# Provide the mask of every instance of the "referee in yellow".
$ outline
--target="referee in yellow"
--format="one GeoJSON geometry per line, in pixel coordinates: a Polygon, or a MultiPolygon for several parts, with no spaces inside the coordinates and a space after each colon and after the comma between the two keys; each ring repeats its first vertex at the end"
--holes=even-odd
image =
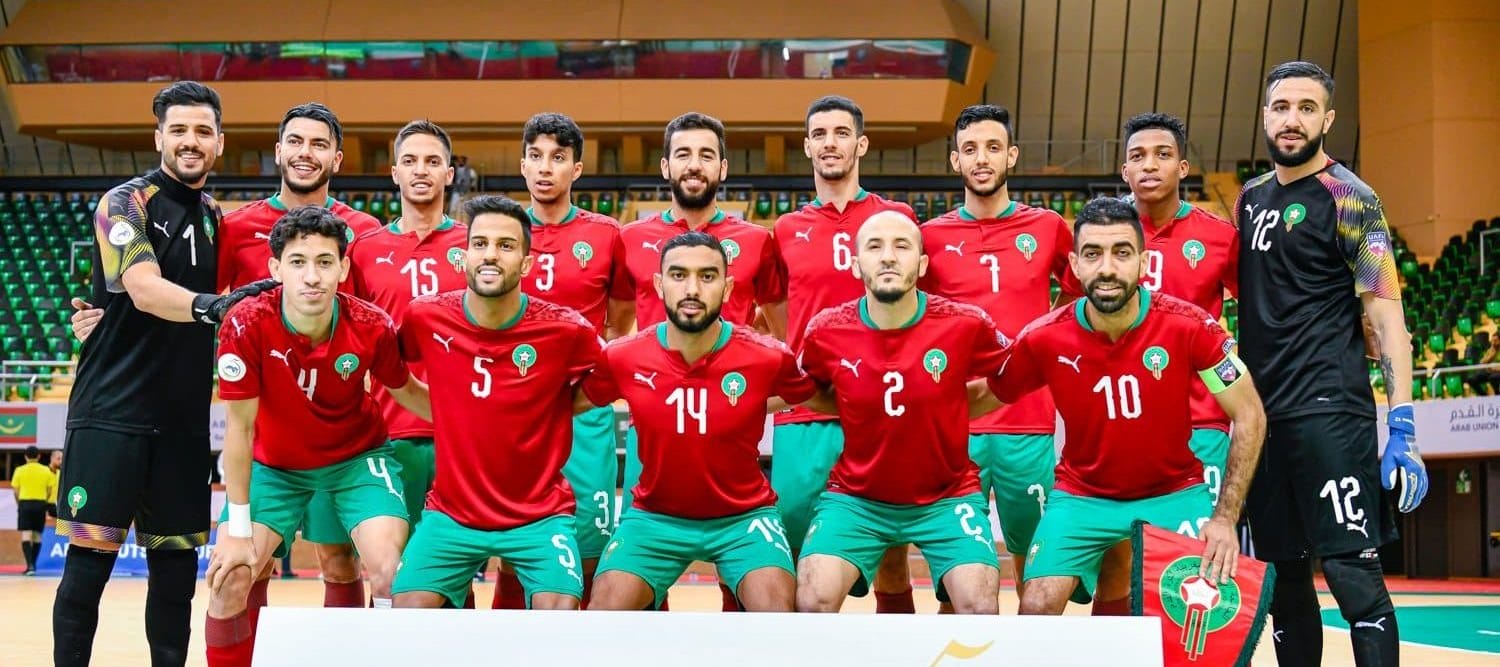
{"type": "Polygon", "coordinates": [[[48,466],[39,462],[40,453],[37,447],[31,446],[25,450],[26,463],[14,470],[11,483],[18,507],[17,527],[20,533],[22,549],[26,564],[25,576],[34,576],[36,563],[41,547],[41,536],[45,526],[49,498],[55,497],[57,477],[48,466]]]}

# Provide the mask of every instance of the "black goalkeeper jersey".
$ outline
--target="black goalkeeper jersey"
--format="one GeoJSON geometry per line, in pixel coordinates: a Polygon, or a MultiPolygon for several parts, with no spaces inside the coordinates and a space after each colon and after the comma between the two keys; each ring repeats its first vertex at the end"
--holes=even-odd
{"type": "Polygon", "coordinates": [[[1340,164],[1331,161],[1321,171],[1290,183],[1280,184],[1272,171],[1245,184],[1234,211],[1241,237],[1239,267],[1239,352],[1253,376],[1270,421],[1313,413],[1347,412],[1374,418],[1375,409],[1364,353],[1360,294],[1369,293],[1381,298],[1401,298],[1390,235],[1380,201],[1371,188],[1340,164]]]}
{"type": "Polygon", "coordinates": [[[173,323],[136,309],[121,279],[126,269],[143,262],[155,262],[166,279],[196,293],[215,293],[217,234],[222,215],[215,201],[205,192],[189,187],[158,170],[113,187],[101,200],[96,212],[92,304],[105,310],[102,320],[83,346],[70,399],[67,424],[69,428],[97,428],[135,433],[207,434],[209,427],[209,406],[212,392],[214,328],[200,323],[173,323]]]}

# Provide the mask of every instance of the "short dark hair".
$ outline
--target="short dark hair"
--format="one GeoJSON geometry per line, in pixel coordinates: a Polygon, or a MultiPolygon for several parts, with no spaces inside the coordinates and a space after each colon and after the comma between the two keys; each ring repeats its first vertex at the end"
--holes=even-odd
{"type": "Polygon", "coordinates": [[[164,123],[167,110],[175,106],[210,106],[214,112],[216,129],[222,129],[222,105],[218,94],[211,88],[195,81],[178,81],[159,90],[153,98],[152,110],[159,127],[164,123]]]}
{"type": "Polygon", "coordinates": [[[1276,66],[1268,74],[1265,81],[1266,93],[1269,98],[1270,90],[1276,83],[1289,78],[1310,78],[1322,85],[1326,92],[1327,98],[1326,102],[1328,107],[1332,108],[1335,89],[1335,82],[1332,76],[1317,64],[1305,61],[1290,61],[1276,66]]]}
{"type": "Polygon", "coordinates": [[[273,257],[280,259],[288,243],[293,240],[310,236],[320,236],[332,238],[336,241],[340,258],[344,258],[349,240],[347,224],[329,209],[319,205],[307,205],[288,210],[273,226],[269,235],[269,243],[273,257]]]}
{"type": "Polygon", "coordinates": [[[1089,225],[1105,226],[1119,224],[1128,224],[1136,234],[1138,249],[1144,250],[1144,232],[1136,208],[1122,199],[1104,196],[1090,200],[1076,216],[1073,229],[1075,249],[1079,248],[1082,227],[1089,225]]]}
{"type": "Polygon", "coordinates": [[[517,220],[522,230],[523,236],[524,250],[529,253],[531,246],[531,232],[530,218],[523,206],[511,198],[501,195],[477,195],[463,203],[463,210],[470,223],[468,226],[470,238],[472,236],[473,222],[478,216],[485,214],[500,214],[517,220]]]}
{"type": "Polygon", "coordinates": [[[846,97],[835,95],[829,95],[814,100],[809,106],[806,114],[804,128],[806,132],[810,127],[810,119],[814,114],[831,111],[844,111],[849,113],[853,118],[856,135],[863,135],[865,128],[864,116],[861,108],[853,101],[846,97]]]}
{"type": "Polygon", "coordinates": [[[729,263],[727,254],[719,240],[706,232],[698,231],[687,231],[673,237],[663,246],[661,254],[660,267],[664,268],[668,252],[676,248],[693,247],[705,247],[712,248],[721,259],[726,270],[729,263]]]}
{"type": "Polygon", "coordinates": [[[309,102],[292,107],[286,112],[278,128],[278,142],[284,135],[288,124],[295,119],[302,118],[320,122],[328,126],[335,141],[335,148],[342,149],[342,127],[336,115],[327,106],[316,102],[309,102]]]}
{"type": "Polygon", "coordinates": [[[1179,118],[1170,114],[1158,112],[1149,112],[1133,116],[1126,121],[1123,127],[1124,133],[1124,138],[1127,143],[1132,136],[1138,132],[1150,129],[1158,129],[1166,131],[1172,135],[1176,143],[1179,157],[1185,157],[1187,138],[1187,129],[1185,123],[1179,118]]]}
{"type": "Polygon", "coordinates": [[[535,115],[528,120],[523,129],[523,147],[532,145],[540,135],[551,135],[559,147],[572,149],[575,162],[582,161],[584,153],[584,140],[582,131],[575,121],[567,115],[553,112],[544,112],[535,115]]]}
{"type": "Polygon", "coordinates": [[[38,447],[34,445],[26,447],[24,457],[27,459],[38,459],[40,456],[40,451],[38,447]]]}
{"type": "Polygon", "coordinates": [[[443,146],[451,165],[452,159],[452,144],[448,133],[440,126],[427,119],[417,119],[409,122],[398,131],[394,145],[398,155],[401,146],[404,141],[412,136],[419,135],[428,135],[437,138],[443,146]]]}
{"type": "Polygon", "coordinates": [[[711,130],[717,136],[719,145],[718,147],[720,160],[726,159],[725,128],[721,121],[711,116],[697,112],[689,112],[681,115],[669,122],[665,129],[663,149],[665,154],[670,156],[671,150],[671,141],[674,134],[678,132],[692,130],[711,130]]]}
{"type": "Polygon", "coordinates": [[[955,142],[958,133],[975,123],[985,121],[994,121],[1005,127],[1008,145],[1014,145],[1014,139],[1010,116],[1010,112],[1004,107],[988,104],[976,104],[964,108],[955,120],[954,129],[955,142]]]}

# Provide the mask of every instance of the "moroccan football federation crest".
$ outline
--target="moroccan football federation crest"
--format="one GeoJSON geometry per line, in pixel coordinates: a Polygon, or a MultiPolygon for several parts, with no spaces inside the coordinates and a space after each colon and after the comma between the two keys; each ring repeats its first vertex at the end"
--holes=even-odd
{"type": "Polygon", "coordinates": [[[1301,223],[1306,218],[1306,209],[1301,203],[1293,203],[1284,209],[1282,213],[1282,219],[1285,224],[1285,230],[1289,232],[1296,225],[1301,223]]]}
{"type": "Polygon", "coordinates": [[[357,356],[351,353],[345,353],[336,358],[334,365],[335,371],[339,374],[342,379],[347,380],[359,368],[359,360],[357,356]]]}
{"type": "Polygon", "coordinates": [[[203,227],[205,236],[209,244],[215,244],[216,228],[213,216],[209,215],[203,215],[203,227]]]}
{"type": "Polygon", "coordinates": [[[464,250],[457,247],[453,247],[448,250],[446,256],[447,260],[456,271],[461,272],[464,270],[464,250]]]}
{"type": "Polygon", "coordinates": [[[725,374],[721,382],[721,389],[728,398],[731,406],[736,406],[740,396],[742,396],[747,388],[747,382],[744,376],[738,372],[732,372],[725,374]]]}
{"type": "Polygon", "coordinates": [[[526,376],[530,367],[531,367],[537,362],[537,351],[533,346],[523,343],[514,349],[512,355],[512,360],[522,377],[526,376]]]}
{"type": "Polygon", "coordinates": [[[1182,250],[1183,255],[1187,260],[1191,268],[1196,269],[1198,263],[1205,258],[1206,252],[1205,246],[1199,241],[1195,239],[1191,239],[1184,243],[1182,250]]]}
{"type": "Polygon", "coordinates": [[[1037,249],[1038,245],[1034,236],[1028,233],[1022,233],[1016,237],[1015,242],[1016,247],[1023,255],[1026,261],[1030,262],[1037,249]]]}
{"type": "Polygon", "coordinates": [[[739,244],[735,241],[731,239],[722,239],[721,245],[727,257],[728,263],[732,265],[741,252],[739,244]]]}
{"type": "Polygon", "coordinates": [[[88,492],[81,486],[74,486],[69,491],[67,495],[67,503],[74,516],[86,505],[88,498],[88,492]]]}
{"type": "Polygon", "coordinates": [[[1155,616],[1161,619],[1164,664],[1171,667],[1194,665],[1247,665],[1254,652],[1269,606],[1275,575],[1273,567],[1237,553],[1236,576],[1225,579],[1202,576],[1202,541],[1137,521],[1132,536],[1134,564],[1132,568],[1131,603],[1133,615],[1155,616]]]}
{"type": "Polygon", "coordinates": [[[355,238],[355,232],[351,227],[345,226],[345,234],[346,242],[353,242],[355,238]]]}
{"type": "Polygon", "coordinates": [[[934,348],[927,351],[923,357],[923,368],[930,373],[935,382],[940,382],[942,373],[948,369],[948,359],[944,351],[938,348],[934,348]]]}
{"type": "Polygon", "coordinates": [[[1166,369],[1170,361],[1170,357],[1166,350],[1158,346],[1152,346],[1143,353],[1142,360],[1143,365],[1150,371],[1155,379],[1160,380],[1162,376],[1162,372],[1166,369]]]}
{"type": "Polygon", "coordinates": [[[594,255],[594,251],[590,244],[584,241],[578,241],[571,247],[571,254],[579,263],[580,268],[586,268],[588,261],[592,259],[594,255]]]}

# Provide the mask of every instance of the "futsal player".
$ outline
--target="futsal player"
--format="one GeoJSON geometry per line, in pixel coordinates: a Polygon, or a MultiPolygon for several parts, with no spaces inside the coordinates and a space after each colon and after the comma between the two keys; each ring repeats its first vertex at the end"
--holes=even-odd
{"type": "MultiPolygon", "coordinates": [[[[794,352],[799,350],[807,324],[818,312],[860,297],[864,290],[855,270],[854,237],[866,219],[880,211],[895,211],[915,219],[912,209],[905,203],[893,202],[860,187],[859,163],[869,148],[862,109],[849,98],[827,95],[811,102],[805,117],[804,153],[813,163],[813,183],[817,196],[812,202],[782,216],[775,222],[774,237],[786,283],[786,341],[794,352]]],[[[844,445],[843,433],[834,416],[816,413],[801,406],[775,415],[771,464],[771,481],[794,556],[800,551],[815,503],[826,487],[829,473],[844,445]]],[[[914,613],[906,545],[899,545],[886,554],[873,584],[878,613],[914,613]]]]}
{"type": "Polygon", "coordinates": [[[869,217],[855,237],[858,266],[866,296],[819,313],[809,325],[800,355],[802,367],[819,385],[833,390],[846,443],[815,510],[799,560],[797,604],[798,611],[837,612],[847,594],[864,595],[883,554],[893,545],[915,544],[929,563],[939,600],[951,600],[957,614],[997,614],[999,573],[996,553],[977,473],[968,455],[968,379],[997,373],[1002,355],[1001,335],[981,309],[922,292],[915,287],[928,262],[917,224],[899,212],[882,212],[869,217]]]}
{"type": "Polygon", "coordinates": [[[1272,605],[1278,662],[1283,666],[1320,664],[1323,634],[1311,563],[1316,557],[1350,631],[1357,666],[1398,665],[1400,632],[1384,578],[1378,548],[1396,538],[1395,521],[1379,486],[1395,491],[1396,509],[1409,513],[1422,502],[1429,480],[1416,445],[1412,400],[1410,336],[1406,329],[1390,233],[1380,200],[1369,186],[1323,151],[1323,138],[1334,122],[1334,80],[1321,68],[1309,62],[1288,62],[1273,68],[1267,77],[1263,118],[1266,146],[1276,166],[1274,171],[1247,182],[1234,209],[1240,233],[1241,345],[1246,362],[1264,391],[1269,422],[1265,454],[1246,509],[1257,558],[1275,563],[1277,575],[1272,605]],[[1360,310],[1367,314],[1375,334],[1390,408],[1386,421],[1391,436],[1383,454],[1378,452],[1374,402],[1366,370],[1360,310]]]}
{"type": "Polygon", "coordinates": [[[529,609],[577,609],[582,595],[582,571],[574,527],[574,495],[561,471],[572,450],[573,399],[576,385],[598,360],[601,346],[593,328],[578,312],[528,296],[518,287],[532,268],[529,215],[518,203],[500,196],[479,195],[464,204],[470,220],[465,258],[467,289],[413,300],[400,330],[403,355],[424,364],[432,395],[437,471],[422,520],[406,550],[393,588],[397,607],[461,606],[474,572],[495,555],[511,564],[522,583],[529,609]]]}

